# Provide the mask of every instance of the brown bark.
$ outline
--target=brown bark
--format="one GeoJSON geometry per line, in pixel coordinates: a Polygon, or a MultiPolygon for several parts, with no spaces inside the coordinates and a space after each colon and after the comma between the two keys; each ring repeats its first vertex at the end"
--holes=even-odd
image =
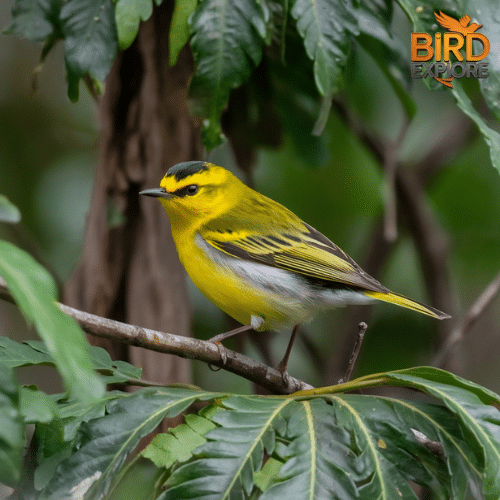
{"type": "MultiPolygon", "coordinates": [[[[184,274],[171,237],[168,219],[160,204],[137,195],[142,188],[157,186],[166,169],[177,162],[200,158],[199,134],[186,108],[188,81],[192,71],[192,60],[188,49],[183,50],[175,67],[168,67],[168,30],[174,2],[164,2],[140,28],[137,39],[129,49],[119,54],[107,79],[105,92],[99,101],[99,117],[102,128],[99,161],[87,225],[82,258],[65,291],[64,301],[70,305],[98,315],[158,330],[184,335],[190,335],[190,314],[184,274]],[[110,210],[121,214],[123,221],[113,227],[109,220],[110,210]]],[[[132,363],[143,367],[143,378],[164,383],[190,382],[188,360],[101,340],[96,343],[107,348],[114,358],[129,359],[132,363]]]]}

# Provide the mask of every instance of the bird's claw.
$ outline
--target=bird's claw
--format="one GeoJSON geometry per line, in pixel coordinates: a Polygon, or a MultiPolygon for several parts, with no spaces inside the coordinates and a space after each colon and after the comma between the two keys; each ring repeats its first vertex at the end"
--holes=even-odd
{"type": "Polygon", "coordinates": [[[221,358],[222,364],[222,366],[215,368],[214,368],[212,364],[208,364],[209,368],[213,371],[218,371],[224,366],[227,364],[227,351],[220,341],[212,341],[213,344],[217,346],[221,358]]]}
{"type": "Polygon", "coordinates": [[[290,379],[287,369],[287,366],[281,363],[280,363],[277,368],[277,370],[281,373],[282,379],[283,384],[285,387],[289,385],[290,379]]]}
{"type": "Polygon", "coordinates": [[[227,351],[225,347],[219,342],[214,342],[218,349],[221,357],[222,364],[224,367],[227,363],[227,351]]]}

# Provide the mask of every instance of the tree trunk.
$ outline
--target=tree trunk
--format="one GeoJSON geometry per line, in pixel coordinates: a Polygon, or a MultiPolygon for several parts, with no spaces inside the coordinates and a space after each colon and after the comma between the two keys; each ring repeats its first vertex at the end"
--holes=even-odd
{"type": "MultiPolygon", "coordinates": [[[[168,67],[168,31],[174,2],[164,2],[140,28],[137,39],[129,49],[119,54],[106,81],[105,93],[99,100],[99,117],[102,128],[98,169],[88,218],[82,259],[66,288],[64,299],[66,303],[89,312],[129,323],[182,335],[190,335],[190,313],[184,274],[171,237],[168,219],[161,205],[154,200],[138,196],[138,192],[145,187],[156,187],[168,167],[176,163],[200,158],[199,133],[189,115],[186,105],[188,81],[192,71],[192,61],[189,49],[183,50],[175,67],[168,67]]],[[[188,360],[93,338],[92,343],[108,348],[113,358],[126,359],[143,368],[143,378],[166,383],[191,381],[188,360]]]]}

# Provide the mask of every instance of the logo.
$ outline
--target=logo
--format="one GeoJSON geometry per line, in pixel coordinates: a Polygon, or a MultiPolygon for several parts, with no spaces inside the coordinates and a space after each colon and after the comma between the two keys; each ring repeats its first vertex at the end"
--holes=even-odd
{"type": "Polygon", "coordinates": [[[483,26],[475,23],[470,23],[471,17],[466,15],[457,20],[441,12],[434,14],[440,25],[448,31],[444,33],[436,32],[433,39],[429,33],[411,33],[411,77],[417,79],[431,77],[447,87],[453,88],[452,79],[457,78],[485,78],[489,76],[488,69],[488,63],[482,61],[488,54],[490,50],[490,42],[486,36],[477,32],[483,26]],[[481,53],[475,53],[474,49],[481,47],[481,53]],[[462,52],[465,47],[465,59],[462,52]]]}

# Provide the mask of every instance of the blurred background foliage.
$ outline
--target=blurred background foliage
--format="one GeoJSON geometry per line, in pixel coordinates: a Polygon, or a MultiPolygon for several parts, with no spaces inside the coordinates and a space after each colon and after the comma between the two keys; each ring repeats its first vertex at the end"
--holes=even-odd
{"type": "MultiPolygon", "coordinates": [[[[99,130],[93,98],[82,87],[79,102],[71,103],[68,99],[60,44],[49,54],[41,71],[36,70],[42,46],[4,33],[0,37],[0,191],[22,210],[22,222],[17,225],[0,225],[0,235],[26,249],[51,271],[61,285],[68,279],[79,258],[95,169],[99,130]]],[[[310,135],[318,112],[318,102],[310,100],[307,94],[291,96],[285,86],[276,98],[276,110],[283,126],[283,143],[277,148],[261,147],[250,176],[238,170],[232,150],[227,142],[211,151],[205,158],[228,168],[247,181],[250,177],[256,189],[282,203],[335,242],[363,266],[384,213],[384,175],[378,162],[334,106],[321,137],[310,135]],[[290,112],[292,98],[301,100],[302,117],[290,112]]],[[[474,126],[460,149],[429,181],[425,201],[449,243],[448,263],[454,312],[446,327],[454,326],[500,269],[500,177],[491,164],[489,149],[474,126]]],[[[437,321],[382,303],[355,313],[368,323],[368,332],[355,375],[429,363],[437,348],[437,321]]],[[[405,112],[387,79],[368,54],[356,43],[350,56],[342,91],[336,100],[367,129],[385,141],[395,141],[405,123],[405,112]]],[[[465,121],[448,89],[430,93],[419,80],[410,87],[417,110],[401,145],[402,168],[409,170],[435,146],[454,121],[461,127],[465,121]]],[[[350,311],[341,309],[327,313],[303,328],[312,346],[293,349],[289,373],[314,385],[320,384],[324,374],[318,373],[316,356],[334,371],[343,372],[341,364],[354,341],[355,331],[345,331],[350,311]]],[[[471,330],[454,355],[456,372],[499,393],[498,353],[500,349],[500,312],[498,298],[471,330]]],[[[403,228],[377,276],[387,287],[421,301],[429,303],[415,240],[403,228]]],[[[228,328],[227,318],[189,283],[194,320],[193,335],[205,339],[228,328]]],[[[194,382],[207,390],[252,391],[251,384],[223,371],[213,373],[203,363],[193,363],[194,382]]],[[[13,305],[0,302],[0,334],[19,340],[37,337],[29,331],[13,305]]],[[[396,6],[394,22],[409,51],[410,24],[396,6]]],[[[280,359],[289,336],[269,333],[274,360],[280,359]]],[[[466,86],[476,108],[489,120],[477,83],[470,81],[466,86]]],[[[0,27],[10,23],[10,2],[0,2],[0,27]]],[[[254,343],[246,342],[246,351],[251,357],[262,358],[254,343]]],[[[55,383],[45,372],[39,379],[42,390],[55,383]]],[[[237,339],[228,342],[228,347],[242,347],[237,339]]]]}

